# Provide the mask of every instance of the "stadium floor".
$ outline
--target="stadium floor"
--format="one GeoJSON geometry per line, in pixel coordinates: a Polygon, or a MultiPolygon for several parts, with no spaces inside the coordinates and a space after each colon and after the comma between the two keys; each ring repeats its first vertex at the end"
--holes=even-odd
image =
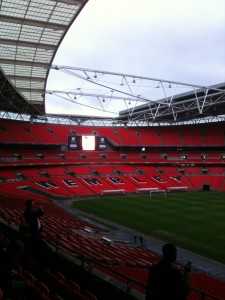
{"type": "Polygon", "coordinates": [[[225,264],[225,194],[213,192],[191,192],[187,193],[176,193],[171,194],[165,199],[164,195],[153,195],[151,200],[148,195],[138,195],[110,196],[86,199],[85,201],[77,201],[73,203],[74,208],[79,209],[115,223],[123,225],[136,230],[152,237],[160,238],[161,240],[174,242],[178,246],[188,249],[199,254],[219,261],[225,264]]]}

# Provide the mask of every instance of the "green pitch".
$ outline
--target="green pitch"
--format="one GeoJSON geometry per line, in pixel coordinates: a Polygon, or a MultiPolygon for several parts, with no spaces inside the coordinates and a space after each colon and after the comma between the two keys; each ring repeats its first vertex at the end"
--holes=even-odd
{"type": "Polygon", "coordinates": [[[190,192],[188,193],[183,193],[169,194],[167,199],[162,195],[153,194],[151,201],[147,195],[127,196],[107,196],[80,201],[73,203],[74,207],[108,220],[118,223],[137,230],[147,235],[159,238],[163,240],[173,242],[177,245],[181,246],[194,252],[220,261],[225,263],[225,193],[207,192],[190,192]]]}

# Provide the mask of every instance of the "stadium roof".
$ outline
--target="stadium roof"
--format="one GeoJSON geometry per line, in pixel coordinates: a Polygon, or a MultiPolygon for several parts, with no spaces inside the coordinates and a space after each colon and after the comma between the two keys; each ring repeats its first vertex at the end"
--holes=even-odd
{"type": "Polygon", "coordinates": [[[136,106],[135,108],[123,110],[119,114],[118,120],[127,123],[136,121],[157,122],[180,122],[184,121],[204,118],[209,116],[213,117],[214,116],[225,115],[225,83],[219,83],[221,84],[214,85],[207,87],[196,89],[180,94],[174,95],[161,99],[156,102],[150,102],[146,104],[136,106]]]}
{"type": "MultiPolygon", "coordinates": [[[[53,59],[65,34],[88,0],[0,0],[0,112],[10,112],[18,114],[39,115],[45,114],[45,107],[46,83],[53,59]]],[[[120,92],[121,86],[127,86],[129,93],[123,92],[121,98],[124,102],[133,100],[137,105],[129,109],[120,111],[118,118],[106,117],[83,116],[79,115],[67,116],[70,120],[77,121],[79,124],[90,120],[108,122],[116,125],[121,124],[147,124],[155,122],[169,122],[169,123],[221,115],[225,115],[225,83],[209,87],[198,88],[197,86],[178,83],[177,84],[192,87],[192,91],[181,94],[169,96],[162,99],[158,98],[153,101],[145,97],[141,97],[147,104],[139,105],[137,100],[141,100],[140,95],[131,93],[130,85],[136,78],[159,82],[164,92],[166,84],[170,85],[174,83],[167,80],[155,79],[125,74],[78,68],[69,68],[83,73],[83,77],[78,74],[77,77],[92,82],[102,74],[114,75],[118,76],[120,88],[107,87],[110,92],[110,100],[119,98],[115,92],[120,92]],[[132,97],[126,100],[124,96],[132,97]]],[[[101,102],[102,111],[105,111],[103,96],[95,95],[97,102],[101,102]]],[[[56,70],[65,69],[65,66],[56,66],[56,70]]],[[[98,86],[106,87],[104,83],[97,82],[98,86]]],[[[88,98],[82,91],[81,96],[88,98]]]]}
{"type": "Polygon", "coordinates": [[[45,88],[48,75],[51,64],[62,39],[72,23],[88,0],[0,0],[0,73],[2,79],[5,78],[1,87],[1,93],[6,100],[11,82],[15,88],[9,93],[14,96],[8,101],[1,100],[0,108],[11,111],[20,112],[37,113],[41,114],[44,113],[45,88]]]}

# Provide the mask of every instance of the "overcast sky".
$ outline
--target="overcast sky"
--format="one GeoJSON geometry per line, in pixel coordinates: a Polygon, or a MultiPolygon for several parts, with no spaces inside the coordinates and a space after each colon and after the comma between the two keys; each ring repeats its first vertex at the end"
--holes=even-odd
{"type": "MultiPolygon", "coordinates": [[[[219,0],[137,0],[90,0],[73,24],[62,43],[54,60],[54,64],[67,65],[128,73],[193,83],[203,85],[208,85],[225,81],[225,0],[219,0]]],[[[78,83],[72,78],[56,71],[51,71],[48,82],[47,89],[77,89],[78,83]]],[[[80,113],[79,107],[47,95],[47,112],[72,113],[80,113]]],[[[88,113],[88,109],[83,109],[83,113],[88,113]]]]}

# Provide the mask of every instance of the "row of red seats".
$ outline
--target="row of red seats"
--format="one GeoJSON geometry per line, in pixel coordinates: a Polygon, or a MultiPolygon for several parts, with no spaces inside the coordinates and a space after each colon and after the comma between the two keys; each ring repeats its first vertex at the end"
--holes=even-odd
{"type": "Polygon", "coordinates": [[[97,166],[92,169],[88,167],[72,167],[68,170],[63,167],[55,167],[42,169],[30,168],[24,168],[15,174],[12,169],[1,171],[0,176],[1,180],[0,185],[1,194],[6,196],[29,199],[30,198],[46,199],[50,196],[55,197],[70,197],[79,196],[98,195],[108,191],[140,192],[148,189],[171,190],[180,189],[201,190],[204,185],[209,185],[213,190],[224,191],[225,176],[223,168],[209,168],[207,174],[201,174],[201,169],[197,168],[186,168],[184,175],[179,174],[175,167],[167,167],[158,169],[153,167],[142,166],[138,171],[133,167],[120,166],[117,172],[110,166],[97,166]]]}
{"type": "MultiPolygon", "coordinates": [[[[113,267],[120,273],[124,275],[126,274],[125,270],[131,270],[130,262],[132,258],[132,267],[142,267],[148,265],[153,262],[158,260],[158,256],[149,251],[138,248],[124,246],[123,244],[107,245],[101,239],[97,228],[77,219],[72,218],[63,211],[51,205],[48,205],[42,200],[42,208],[44,205],[45,215],[42,222],[44,229],[43,235],[45,239],[57,247],[57,248],[72,254],[77,255],[91,259],[98,264],[109,265],[113,267]],[[86,230],[87,228],[92,230],[98,233],[95,235],[88,234],[86,230]]],[[[18,201],[14,208],[7,208],[7,201],[2,201],[1,203],[0,216],[5,220],[11,224],[18,225],[21,221],[21,217],[22,211],[19,207],[23,201],[18,201]]],[[[144,270],[142,276],[136,279],[142,280],[146,280],[147,273],[144,270]]]]}
{"type": "Polygon", "coordinates": [[[11,166],[34,165],[38,166],[48,164],[48,165],[57,164],[73,164],[104,163],[109,160],[112,163],[119,163],[136,164],[150,162],[148,163],[169,164],[193,163],[198,164],[211,164],[215,163],[223,165],[225,164],[225,154],[221,151],[191,151],[191,150],[180,153],[179,151],[168,151],[156,150],[148,152],[132,151],[133,152],[107,150],[103,152],[101,151],[91,151],[87,152],[83,151],[69,151],[63,152],[58,149],[45,149],[41,151],[33,150],[26,150],[22,149],[14,151],[12,146],[10,149],[5,149],[0,151],[0,166],[11,166]]]}
{"type": "MultiPolygon", "coordinates": [[[[25,270],[21,270],[16,273],[16,280],[22,282],[25,288],[18,291],[17,289],[13,290],[13,286],[10,292],[10,299],[14,300],[21,299],[27,299],[28,296],[35,300],[60,300],[65,299],[70,300],[74,299],[81,300],[97,300],[97,298],[94,294],[87,290],[81,291],[79,284],[73,280],[67,280],[63,274],[59,272],[53,273],[49,270],[42,273],[41,279],[39,279],[30,272],[32,271],[25,270]],[[25,292],[25,289],[30,291],[25,292]]],[[[0,290],[0,299],[4,299],[4,291],[0,290]]]]}
{"type": "MultiPolygon", "coordinates": [[[[43,238],[56,247],[69,255],[77,255],[87,259],[91,259],[99,270],[103,270],[106,274],[117,277],[118,279],[122,280],[120,276],[124,276],[123,278],[129,278],[141,284],[145,284],[147,279],[148,274],[147,267],[159,260],[159,256],[150,251],[141,248],[124,245],[119,243],[115,244],[105,244],[101,237],[101,233],[97,227],[75,218],[70,215],[60,208],[44,200],[37,204],[44,206],[45,215],[42,222],[44,227],[43,238]]],[[[204,274],[194,273],[192,276],[192,286],[196,288],[200,288],[215,296],[219,299],[225,295],[225,284],[218,280],[211,278],[204,274]]],[[[0,201],[0,215],[1,219],[12,224],[19,225],[21,221],[22,210],[24,201],[19,201],[7,199],[0,201]]],[[[138,288],[136,283],[136,288],[144,292],[142,288],[138,288]]]]}
{"type": "Polygon", "coordinates": [[[72,280],[67,280],[63,274],[59,272],[53,273],[49,270],[43,272],[42,277],[46,281],[42,282],[33,276],[33,274],[27,271],[23,272],[20,276],[25,280],[28,285],[32,287],[39,299],[48,300],[68,299],[87,300],[97,300],[96,296],[90,292],[86,290],[82,292],[78,283],[72,280]]]}
{"type": "Polygon", "coordinates": [[[31,144],[51,144],[53,145],[68,144],[68,136],[75,135],[94,135],[102,137],[107,137],[110,142],[116,146],[135,146],[139,145],[146,146],[204,146],[211,145],[224,146],[225,142],[224,133],[224,127],[219,124],[211,124],[194,126],[164,127],[140,128],[127,128],[119,127],[115,128],[109,127],[96,127],[96,128],[85,126],[46,124],[42,124],[25,122],[8,120],[1,120],[0,127],[0,139],[6,143],[16,143],[20,144],[24,143],[31,144]],[[19,131],[21,134],[17,135],[19,131]]]}
{"type": "Polygon", "coordinates": [[[113,166],[109,164],[100,165],[96,164],[91,165],[79,166],[70,165],[66,166],[49,166],[47,165],[39,167],[24,166],[16,169],[11,167],[2,169],[0,169],[0,179],[4,180],[15,180],[19,177],[23,176],[29,178],[47,178],[53,176],[60,176],[65,177],[69,176],[69,178],[77,176],[95,177],[104,176],[147,176],[154,177],[158,175],[161,175],[165,177],[178,176],[184,173],[184,175],[191,176],[207,175],[212,176],[225,176],[225,170],[223,166],[218,167],[212,166],[198,167],[187,166],[189,167],[183,166],[178,167],[176,166],[151,166],[143,164],[136,166],[121,164],[113,166]]]}

